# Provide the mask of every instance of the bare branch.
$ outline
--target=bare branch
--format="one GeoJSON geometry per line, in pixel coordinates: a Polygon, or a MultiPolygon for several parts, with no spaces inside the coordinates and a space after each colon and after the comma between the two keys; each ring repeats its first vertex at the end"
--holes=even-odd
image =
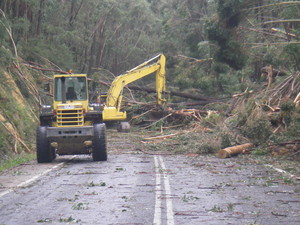
{"type": "Polygon", "coordinates": [[[199,63],[207,61],[209,61],[213,60],[213,58],[201,59],[199,59],[195,58],[182,55],[178,55],[175,57],[177,57],[189,60],[193,60],[193,63],[199,63]]]}
{"type": "Polygon", "coordinates": [[[271,4],[267,5],[259,6],[251,8],[246,9],[243,11],[253,10],[265,8],[270,7],[278,6],[287,5],[296,4],[300,4],[300,1],[291,1],[287,2],[283,2],[271,4]]]}
{"type": "MultiPolygon", "coordinates": [[[[10,26],[6,26],[1,19],[0,22],[3,26],[7,32],[11,40],[13,45],[16,58],[17,61],[18,59],[18,53],[16,45],[14,39],[13,40],[12,30],[10,26]]],[[[3,17],[7,20],[6,16],[3,10],[0,9],[0,12],[3,17]]],[[[19,66],[18,60],[17,62],[18,66],[19,66]]]]}
{"type": "Polygon", "coordinates": [[[300,42],[275,42],[273,43],[243,43],[243,45],[255,45],[259,46],[264,45],[271,45],[269,46],[274,45],[281,45],[296,44],[300,44],[300,42]]]}
{"type": "Polygon", "coordinates": [[[260,24],[264,24],[265,26],[265,24],[280,23],[296,22],[300,22],[300,19],[291,19],[287,20],[279,20],[267,21],[260,24]]]}

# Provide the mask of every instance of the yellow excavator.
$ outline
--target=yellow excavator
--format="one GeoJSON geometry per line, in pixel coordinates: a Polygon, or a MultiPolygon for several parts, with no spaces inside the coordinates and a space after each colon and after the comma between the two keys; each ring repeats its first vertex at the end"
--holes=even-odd
{"type": "MultiPolygon", "coordinates": [[[[121,110],[123,94],[123,90],[126,85],[151,74],[155,73],[157,97],[157,104],[164,105],[166,100],[163,96],[166,91],[165,72],[166,57],[162,54],[160,54],[119,76],[113,81],[107,93],[105,104],[93,103],[89,102],[87,74],[66,74],[54,75],[54,86],[53,105],[43,105],[41,109],[40,118],[40,124],[37,129],[36,142],[37,159],[38,163],[50,162],[55,159],[56,155],[68,155],[91,154],[94,161],[107,161],[106,122],[113,121],[122,121],[126,120],[126,112],[121,110]]],[[[120,122],[120,130],[128,131],[129,127],[129,123],[125,122],[120,122]]]]}

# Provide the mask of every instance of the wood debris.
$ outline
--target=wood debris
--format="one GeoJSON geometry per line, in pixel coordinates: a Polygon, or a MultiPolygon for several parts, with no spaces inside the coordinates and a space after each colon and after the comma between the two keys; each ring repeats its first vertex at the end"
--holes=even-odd
{"type": "Polygon", "coordinates": [[[145,138],[142,140],[146,140],[146,141],[150,140],[165,139],[173,137],[179,134],[179,132],[177,133],[167,135],[163,135],[152,137],[145,138]]]}
{"type": "Polygon", "coordinates": [[[222,149],[217,153],[217,157],[220,158],[224,159],[225,158],[230,158],[232,156],[239,155],[237,154],[243,153],[247,150],[255,146],[251,143],[247,143],[245,144],[230,147],[223,149],[222,149]]]}

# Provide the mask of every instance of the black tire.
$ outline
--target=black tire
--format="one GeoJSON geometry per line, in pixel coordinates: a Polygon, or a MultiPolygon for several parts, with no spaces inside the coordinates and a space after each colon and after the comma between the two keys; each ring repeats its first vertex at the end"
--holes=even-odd
{"type": "Polygon", "coordinates": [[[107,161],[107,146],[106,131],[106,127],[104,123],[100,124],[96,124],[94,125],[94,129],[93,146],[92,157],[94,161],[107,161]]]}
{"type": "Polygon", "coordinates": [[[50,162],[52,161],[54,157],[53,153],[53,149],[51,146],[49,141],[46,136],[47,127],[43,126],[39,126],[37,129],[36,140],[36,146],[37,162],[40,163],[45,163],[50,162]]]}
{"type": "Polygon", "coordinates": [[[120,122],[120,123],[117,129],[119,132],[127,133],[130,132],[130,126],[129,122],[120,122]]]}

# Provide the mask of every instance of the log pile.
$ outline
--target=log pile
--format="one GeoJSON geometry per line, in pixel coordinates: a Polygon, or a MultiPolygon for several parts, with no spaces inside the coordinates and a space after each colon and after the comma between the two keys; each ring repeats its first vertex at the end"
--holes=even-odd
{"type": "MultiPolygon", "coordinates": [[[[147,105],[147,108],[151,108],[150,109],[138,115],[136,115],[131,118],[131,122],[138,125],[144,125],[143,127],[146,129],[153,127],[158,124],[160,123],[169,125],[168,128],[174,128],[181,126],[183,126],[188,123],[192,121],[201,122],[204,116],[208,115],[208,112],[206,110],[194,109],[186,109],[174,110],[173,108],[169,107],[168,107],[166,111],[162,111],[164,110],[158,108],[153,105],[147,105]]],[[[168,127],[161,127],[161,129],[167,128],[168,127]]]]}

